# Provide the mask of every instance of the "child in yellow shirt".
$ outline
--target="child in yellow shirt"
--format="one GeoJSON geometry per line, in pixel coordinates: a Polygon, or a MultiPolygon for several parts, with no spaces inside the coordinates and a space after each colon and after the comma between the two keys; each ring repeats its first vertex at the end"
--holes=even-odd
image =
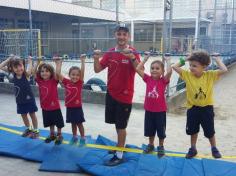
{"type": "Polygon", "coordinates": [[[185,59],[180,59],[180,62],[173,65],[172,67],[180,76],[180,78],[186,82],[187,106],[187,114],[186,133],[191,136],[191,146],[187,154],[186,153],[186,158],[192,158],[197,155],[196,144],[199,130],[201,125],[204,132],[204,136],[208,138],[211,145],[212,156],[215,158],[220,158],[222,157],[219,151],[216,147],[215,133],[214,124],[214,119],[213,96],[213,88],[214,84],[219,78],[223,74],[227,72],[227,67],[223,63],[220,58],[219,54],[215,53],[213,57],[215,61],[219,68],[218,70],[210,70],[206,71],[207,66],[211,63],[209,54],[203,51],[198,51],[191,54],[187,59],[189,62],[189,70],[185,70],[181,68],[185,63],[185,59]]]}

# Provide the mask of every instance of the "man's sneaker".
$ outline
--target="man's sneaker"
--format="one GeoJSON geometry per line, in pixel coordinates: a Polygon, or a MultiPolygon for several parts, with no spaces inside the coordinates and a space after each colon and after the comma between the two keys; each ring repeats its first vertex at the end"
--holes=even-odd
{"type": "Polygon", "coordinates": [[[79,145],[81,147],[85,145],[86,143],[86,139],[84,138],[80,138],[79,145]]]}
{"type": "Polygon", "coordinates": [[[190,148],[189,149],[189,150],[185,157],[188,159],[190,159],[196,156],[197,155],[197,151],[196,148],[192,147],[190,148]]]}
{"type": "Polygon", "coordinates": [[[21,136],[23,137],[27,137],[32,134],[30,133],[32,132],[28,127],[22,134],[21,136]]]}
{"type": "Polygon", "coordinates": [[[62,135],[58,135],[60,136],[57,136],[55,141],[55,145],[60,145],[61,144],[63,140],[63,136],[62,135]]]}
{"type": "Polygon", "coordinates": [[[108,150],[108,154],[115,154],[116,152],[116,150],[108,150]]]}
{"type": "Polygon", "coordinates": [[[30,139],[31,137],[31,139],[35,139],[39,138],[39,130],[33,130],[31,133],[30,139]]]}
{"type": "Polygon", "coordinates": [[[56,136],[55,135],[51,135],[49,136],[45,139],[45,143],[50,143],[50,142],[55,140],[56,138],[56,136]]]}
{"type": "Polygon", "coordinates": [[[153,152],[155,147],[153,145],[149,144],[148,144],[144,151],[142,152],[146,154],[153,152]]]}
{"type": "Polygon", "coordinates": [[[124,162],[124,161],[123,157],[122,159],[119,159],[115,154],[110,160],[105,163],[106,166],[116,166],[124,162]]]}
{"type": "Polygon", "coordinates": [[[211,151],[212,149],[212,156],[215,158],[221,158],[222,156],[219,151],[216,147],[212,147],[211,151]]]}
{"type": "Polygon", "coordinates": [[[157,156],[160,158],[164,156],[165,155],[165,151],[164,146],[158,146],[157,149],[157,156]]]}
{"type": "Polygon", "coordinates": [[[78,142],[78,137],[77,136],[73,136],[70,141],[70,145],[76,145],[78,142]]]}

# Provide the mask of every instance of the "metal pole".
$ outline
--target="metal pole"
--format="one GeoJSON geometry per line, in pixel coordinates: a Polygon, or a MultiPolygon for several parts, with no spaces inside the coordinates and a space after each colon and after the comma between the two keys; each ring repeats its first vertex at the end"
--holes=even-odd
{"type": "MultiPolygon", "coordinates": [[[[167,37],[166,33],[167,35],[166,30],[166,22],[167,8],[167,0],[164,0],[164,10],[163,25],[162,35],[163,39],[163,43],[162,50],[164,54],[166,51],[166,37],[167,37]]],[[[163,59],[164,61],[164,58],[163,59]]]]}
{"type": "Polygon", "coordinates": [[[116,0],[116,24],[119,24],[119,0],[116,0]]]}
{"type": "Polygon", "coordinates": [[[168,52],[171,52],[172,44],[172,24],[173,10],[173,0],[170,0],[170,4],[169,19],[169,34],[168,38],[169,36],[168,48],[168,52]]]}
{"type": "Polygon", "coordinates": [[[230,51],[232,54],[232,50],[233,38],[234,38],[232,34],[233,33],[234,25],[234,10],[235,6],[234,2],[235,4],[234,0],[231,2],[233,3],[232,6],[232,17],[231,21],[230,34],[230,51]]]}
{"type": "Polygon", "coordinates": [[[212,38],[213,44],[213,52],[215,52],[215,42],[216,38],[215,40],[216,34],[216,24],[215,26],[216,22],[216,12],[217,0],[215,0],[214,3],[214,14],[213,27],[213,31],[212,29],[213,35],[213,40],[212,38]]]}
{"type": "Polygon", "coordinates": [[[33,46],[32,31],[32,20],[31,5],[31,0],[28,0],[29,8],[29,20],[30,34],[30,42],[29,51],[30,51],[29,55],[33,55],[32,51],[34,50],[32,50],[33,46]]]}
{"type": "Polygon", "coordinates": [[[198,18],[197,22],[198,20],[198,27],[197,25],[198,30],[197,28],[197,33],[196,44],[195,45],[197,50],[199,47],[199,42],[200,44],[199,40],[200,36],[200,32],[201,18],[201,0],[199,0],[199,5],[198,16],[197,20],[198,18]]]}

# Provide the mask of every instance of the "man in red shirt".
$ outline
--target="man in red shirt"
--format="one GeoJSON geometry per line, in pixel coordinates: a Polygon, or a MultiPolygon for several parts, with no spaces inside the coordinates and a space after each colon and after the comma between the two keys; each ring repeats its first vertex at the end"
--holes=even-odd
{"type": "MultiPolygon", "coordinates": [[[[118,25],[115,30],[115,36],[117,43],[116,47],[109,49],[109,51],[104,54],[100,60],[99,59],[101,55],[101,50],[94,50],[94,72],[98,73],[108,67],[108,78],[107,82],[108,88],[106,96],[105,117],[105,122],[111,124],[115,124],[116,129],[118,137],[117,147],[124,147],[126,138],[126,129],[132,107],[132,102],[134,90],[134,80],[135,76],[136,68],[140,60],[139,54],[135,50],[135,49],[128,45],[128,41],[130,36],[128,28],[124,25],[118,25]]],[[[109,166],[114,166],[123,163],[123,152],[113,151],[114,155],[109,161],[105,164],[109,166]]]]}

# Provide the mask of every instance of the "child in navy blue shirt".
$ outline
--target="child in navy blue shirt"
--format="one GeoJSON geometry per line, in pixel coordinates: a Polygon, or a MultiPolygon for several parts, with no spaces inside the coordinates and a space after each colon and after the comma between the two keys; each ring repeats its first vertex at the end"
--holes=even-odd
{"type": "Polygon", "coordinates": [[[1,63],[0,65],[0,69],[4,70],[8,69],[9,72],[12,72],[13,76],[12,82],[14,83],[15,94],[17,107],[17,114],[21,114],[24,124],[26,128],[22,135],[24,137],[28,137],[35,138],[39,137],[39,133],[38,126],[37,118],[35,113],[38,109],[36,105],[35,99],[30,86],[29,82],[29,78],[31,74],[32,66],[32,60],[30,56],[28,59],[28,68],[26,72],[25,67],[25,62],[24,60],[17,57],[11,57],[1,63]],[[32,121],[33,129],[31,129],[30,123],[28,117],[28,113],[30,116],[32,121]]]}

